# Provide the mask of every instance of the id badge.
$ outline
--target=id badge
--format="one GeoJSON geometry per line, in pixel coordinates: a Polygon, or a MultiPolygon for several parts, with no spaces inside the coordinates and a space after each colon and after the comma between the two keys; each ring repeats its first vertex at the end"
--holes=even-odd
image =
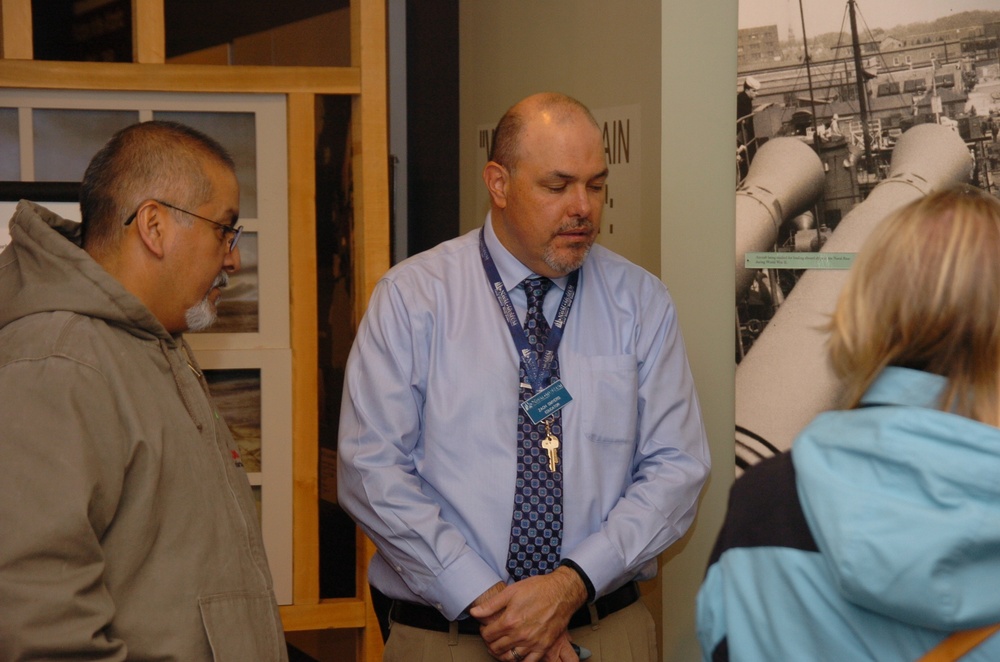
{"type": "Polygon", "coordinates": [[[558,411],[573,399],[560,379],[525,401],[521,406],[533,423],[537,424],[558,411]]]}

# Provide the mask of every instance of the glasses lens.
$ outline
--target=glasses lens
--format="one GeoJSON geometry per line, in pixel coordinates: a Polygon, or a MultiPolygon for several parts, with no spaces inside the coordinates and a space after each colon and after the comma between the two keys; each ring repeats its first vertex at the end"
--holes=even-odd
{"type": "Polygon", "coordinates": [[[242,234],[243,226],[238,226],[235,231],[235,233],[229,243],[229,248],[230,252],[235,249],[242,234]]]}

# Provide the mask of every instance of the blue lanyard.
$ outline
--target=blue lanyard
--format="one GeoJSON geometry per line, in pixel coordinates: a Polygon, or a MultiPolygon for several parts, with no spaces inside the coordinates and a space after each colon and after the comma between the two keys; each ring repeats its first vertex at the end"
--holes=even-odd
{"type": "Polygon", "coordinates": [[[514,309],[495,263],[489,251],[484,238],[484,232],[481,228],[479,239],[481,256],[487,280],[497,300],[516,347],[521,356],[525,366],[525,375],[535,392],[541,391],[550,377],[552,364],[563,335],[564,328],[575,297],[579,276],[579,268],[570,274],[555,319],[551,325],[551,329],[540,362],[536,351],[529,345],[526,333],[514,309]]]}

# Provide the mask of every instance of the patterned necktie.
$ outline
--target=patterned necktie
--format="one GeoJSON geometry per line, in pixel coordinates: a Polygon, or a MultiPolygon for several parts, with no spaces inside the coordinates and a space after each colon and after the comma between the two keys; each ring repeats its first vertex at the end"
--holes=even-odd
{"type": "MultiPolygon", "coordinates": [[[[507,568],[514,580],[550,572],[555,569],[560,559],[562,524],[562,480],[561,465],[557,465],[557,471],[550,471],[548,451],[543,449],[542,442],[549,431],[562,441],[561,412],[557,412],[548,418],[549,429],[543,420],[535,425],[520,405],[535,393],[524,385],[527,381],[523,359],[518,370],[521,385],[517,424],[517,475],[507,568]]],[[[550,328],[544,317],[542,309],[544,297],[552,283],[550,279],[532,275],[521,283],[526,292],[528,308],[524,326],[530,346],[541,360],[550,328]]],[[[557,381],[559,373],[558,359],[552,362],[550,383],[557,381]]]]}

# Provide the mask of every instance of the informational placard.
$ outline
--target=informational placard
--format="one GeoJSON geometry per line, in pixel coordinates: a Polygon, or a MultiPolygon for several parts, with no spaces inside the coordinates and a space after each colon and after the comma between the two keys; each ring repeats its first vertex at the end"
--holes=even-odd
{"type": "Polygon", "coordinates": [[[745,268],[752,269],[833,269],[838,270],[849,269],[854,261],[855,253],[817,253],[773,252],[747,252],[745,256],[745,268]]]}

